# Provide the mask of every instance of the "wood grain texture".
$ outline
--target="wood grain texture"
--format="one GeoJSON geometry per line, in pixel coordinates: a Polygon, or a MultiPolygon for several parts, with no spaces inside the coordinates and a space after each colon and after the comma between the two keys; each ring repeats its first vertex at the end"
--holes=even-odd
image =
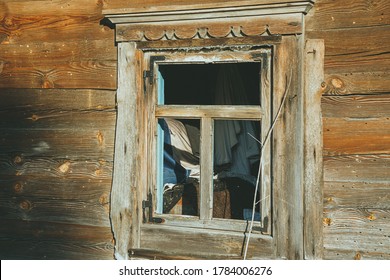
{"type": "Polygon", "coordinates": [[[390,29],[386,26],[371,27],[356,29],[348,29],[322,30],[309,31],[306,33],[309,38],[323,38],[325,41],[326,52],[325,57],[325,70],[327,74],[351,73],[360,72],[358,73],[369,72],[388,72],[390,61],[390,53],[389,49],[390,43],[390,29]]]}
{"type": "Polygon", "coordinates": [[[364,182],[389,183],[390,154],[379,154],[377,155],[354,155],[344,156],[324,157],[324,182],[364,182]]]}
{"type": "Polygon", "coordinates": [[[40,260],[50,259],[61,260],[113,259],[113,252],[112,235],[109,227],[103,226],[91,226],[52,222],[39,222],[15,220],[7,220],[3,219],[0,229],[0,259],[40,260]]]}
{"type": "Polygon", "coordinates": [[[305,42],[304,55],[305,62],[303,68],[304,83],[303,87],[305,99],[304,100],[304,165],[303,169],[304,179],[304,259],[323,259],[323,244],[322,219],[323,175],[323,157],[322,153],[323,149],[322,119],[321,108],[321,99],[323,88],[321,85],[324,78],[324,56],[325,52],[323,40],[308,40],[305,42]]]}
{"type": "Polygon", "coordinates": [[[0,107],[0,114],[7,110],[25,110],[48,111],[52,110],[65,111],[81,111],[90,110],[94,111],[105,110],[114,110],[116,106],[115,99],[116,91],[108,90],[76,89],[32,89],[24,88],[20,89],[10,88],[5,88],[0,90],[0,96],[1,100],[0,107]]]}
{"type": "Polygon", "coordinates": [[[336,74],[330,73],[326,75],[325,79],[325,83],[324,96],[335,95],[367,94],[390,93],[390,74],[388,71],[382,72],[368,71],[370,72],[358,72],[340,73],[336,74]]]}
{"type": "Polygon", "coordinates": [[[329,156],[338,155],[361,154],[387,154],[390,150],[390,116],[387,117],[375,118],[324,118],[324,155],[329,156]]]}
{"type": "Polygon", "coordinates": [[[273,93],[274,95],[273,108],[274,116],[279,108],[284,95],[287,94],[286,100],[279,120],[273,132],[273,156],[275,160],[273,162],[273,210],[272,214],[273,228],[273,236],[275,239],[276,258],[299,259],[303,258],[303,159],[303,105],[301,97],[302,88],[300,88],[301,76],[303,69],[294,66],[298,65],[297,61],[302,59],[301,54],[298,50],[302,43],[301,38],[289,37],[285,37],[279,49],[278,47],[275,52],[274,79],[273,93]]]}
{"type": "Polygon", "coordinates": [[[119,61],[118,72],[118,87],[117,96],[118,110],[115,141],[115,150],[114,165],[113,182],[111,194],[111,206],[110,215],[115,242],[115,255],[117,259],[128,259],[128,248],[137,248],[139,245],[139,229],[138,206],[140,202],[136,191],[140,189],[139,182],[139,176],[141,171],[138,164],[139,158],[139,139],[140,129],[139,125],[142,120],[137,116],[143,111],[138,108],[138,100],[139,86],[138,73],[139,57],[137,56],[136,45],[133,43],[121,43],[118,47],[118,57],[119,61]]]}
{"type": "Polygon", "coordinates": [[[390,215],[389,210],[379,209],[360,209],[346,208],[344,209],[327,209],[324,214],[324,236],[325,258],[328,257],[328,250],[331,257],[335,258],[339,258],[335,252],[340,252],[342,257],[346,258],[346,252],[350,258],[363,259],[366,257],[373,259],[389,259],[390,245],[390,229],[389,224],[390,215]]]}
{"type": "Polygon", "coordinates": [[[99,0],[95,1],[84,0],[78,1],[71,0],[37,1],[11,1],[7,0],[0,3],[0,41],[4,44],[19,44],[37,42],[50,42],[86,39],[91,40],[113,38],[114,31],[99,24],[103,17],[101,13],[102,7],[102,1],[99,0]]]}
{"type": "MultiPolygon", "coordinates": [[[[222,258],[226,259],[230,257],[237,258],[243,257],[242,256],[245,235],[242,233],[234,233],[215,230],[208,230],[172,227],[155,225],[144,225],[142,230],[141,241],[141,248],[152,249],[159,248],[160,250],[169,252],[174,254],[187,256],[196,259],[211,259],[222,258]]],[[[249,245],[248,255],[248,259],[273,259],[275,253],[272,248],[272,238],[265,236],[256,236],[252,235],[251,241],[249,245]]]]}
{"type": "Polygon", "coordinates": [[[306,24],[306,29],[311,30],[349,28],[356,28],[377,26],[390,24],[390,15],[388,12],[390,5],[387,0],[344,0],[341,6],[339,1],[317,0],[314,6],[308,14],[306,24]]]}
{"type": "Polygon", "coordinates": [[[390,209],[390,199],[389,182],[344,182],[331,181],[325,182],[324,189],[324,197],[323,202],[325,208],[361,208],[384,209],[390,209]]]}
{"type": "Polygon", "coordinates": [[[365,95],[329,96],[322,96],[322,104],[323,116],[329,120],[329,122],[332,122],[333,118],[370,119],[377,119],[379,123],[381,119],[382,120],[386,120],[386,118],[390,117],[390,94],[375,94],[373,93],[369,95],[365,95]]]}

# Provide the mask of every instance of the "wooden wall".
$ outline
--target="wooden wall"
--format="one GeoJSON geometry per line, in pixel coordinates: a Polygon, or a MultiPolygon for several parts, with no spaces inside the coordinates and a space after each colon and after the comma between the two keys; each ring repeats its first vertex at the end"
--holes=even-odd
{"type": "MultiPolygon", "coordinates": [[[[113,30],[101,24],[103,8],[114,8],[127,5],[127,0],[0,0],[0,259],[111,259],[113,254],[112,235],[109,222],[109,195],[112,179],[114,131],[115,127],[116,52],[113,30]]],[[[325,39],[325,67],[327,90],[323,97],[325,182],[324,197],[324,235],[325,259],[390,259],[390,64],[390,2],[386,0],[317,0],[316,5],[307,16],[307,38],[325,39]]],[[[149,4],[152,0],[134,1],[135,5],[149,4]]],[[[183,0],[173,0],[177,3],[187,3],[183,0]]]]}
{"type": "Polygon", "coordinates": [[[390,259],[390,49],[390,2],[386,0],[347,0],[341,1],[317,0],[315,6],[308,15],[306,24],[307,38],[325,38],[325,69],[327,88],[322,100],[324,131],[324,245],[325,259],[390,259]]]}
{"type": "Polygon", "coordinates": [[[112,177],[114,135],[116,118],[115,101],[116,77],[116,48],[114,44],[114,31],[101,24],[103,1],[85,0],[6,0],[0,2],[0,214],[1,218],[0,235],[0,259],[113,259],[113,241],[109,219],[109,201],[112,177]]]}

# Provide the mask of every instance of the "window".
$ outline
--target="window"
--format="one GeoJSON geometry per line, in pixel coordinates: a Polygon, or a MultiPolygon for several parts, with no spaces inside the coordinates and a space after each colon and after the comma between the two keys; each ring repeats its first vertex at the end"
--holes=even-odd
{"type": "MultiPolygon", "coordinates": [[[[252,211],[260,160],[261,143],[264,139],[270,127],[271,96],[269,83],[271,70],[270,60],[272,53],[271,48],[263,48],[253,51],[232,49],[228,50],[217,49],[211,51],[148,53],[144,56],[153,63],[148,63],[154,76],[147,94],[151,94],[148,107],[154,108],[151,113],[150,131],[155,131],[148,139],[149,160],[153,169],[149,174],[147,193],[153,198],[153,206],[152,222],[179,227],[195,227],[245,232],[252,217],[252,211]]],[[[270,168],[271,148],[268,144],[263,150],[260,185],[261,196],[257,191],[255,218],[257,231],[270,232],[270,168]]]]}
{"type": "Polygon", "coordinates": [[[321,258],[322,246],[322,161],[321,114],[320,107],[324,49],[322,40],[304,40],[304,16],[314,1],[262,1],[250,0],[245,3],[230,1],[213,5],[184,4],[177,6],[163,6],[147,10],[143,7],[105,11],[107,18],[115,24],[118,49],[118,77],[117,106],[118,110],[110,217],[115,241],[115,256],[119,259],[137,258],[254,259],[284,259],[321,258]],[[238,152],[240,141],[245,141],[252,147],[238,152]],[[222,136],[232,128],[232,137],[222,136]],[[252,183],[258,174],[260,183],[252,183]],[[229,88],[241,89],[230,92],[229,88]]]}

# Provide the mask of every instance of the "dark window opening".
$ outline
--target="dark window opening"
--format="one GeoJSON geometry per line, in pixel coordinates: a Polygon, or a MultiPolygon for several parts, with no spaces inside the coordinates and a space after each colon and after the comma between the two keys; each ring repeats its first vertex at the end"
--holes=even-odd
{"type": "MultiPolygon", "coordinates": [[[[252,207],[260,154],[260,122],[242,119],[220,120],[214,117],[213,189],[213,218],[248,220],[252,219],[252,207]]],[[[185,64],[160,65],[159,69],[163,82],[158,84],[163,88],[158,90],[158,100],[162,100],[161,105],[229,105],[260,105],[260,86],[261,64],[252,62],[243,63],[185,64]]],[[[199,216],[200,174],[199,169],[201,150],[201,120],[193,118],[158,118],[158,138],[157,161],[159,173],[157,181],[158,212],[181,215],[199,216]],[[191,161],[192,166],[187,163],[191,161]]],[[[255,216],[255,220],[260,221],[260,211],[257,205],[255,216]]]]}

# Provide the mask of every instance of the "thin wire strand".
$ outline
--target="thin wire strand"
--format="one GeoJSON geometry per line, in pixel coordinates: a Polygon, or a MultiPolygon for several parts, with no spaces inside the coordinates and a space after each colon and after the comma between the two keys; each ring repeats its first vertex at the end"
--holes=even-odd
{"type": "MultiPolygon", "coordinates": [[[[266,137],[263,144],[260,149],[260,162],[257,176],[253,202],[252,213],[251,221],[248,233],[248,236],[245,242],[244,258],[242,258],[246,261],[249,244],[250,239],[253,227],[254,221],[256,202],[256,195],[258,191],[261,171],[263,158],[263,152],[264,147],[268,144],[269,140],[277,121],[278,120],[285,102],[287,95],[291,82],[291,80],[292,74],[290,70],[290,75],[288,83],[286,87],[282,101],[278,109],[278,111],[274,120],[270,128],[267,133],[266,137]]],[[[261,143],[260,141],[256,139],[257,141],[261,143]]],[[[287,81],[287,77],[286,75],[286,79],[287,81]]]]}

